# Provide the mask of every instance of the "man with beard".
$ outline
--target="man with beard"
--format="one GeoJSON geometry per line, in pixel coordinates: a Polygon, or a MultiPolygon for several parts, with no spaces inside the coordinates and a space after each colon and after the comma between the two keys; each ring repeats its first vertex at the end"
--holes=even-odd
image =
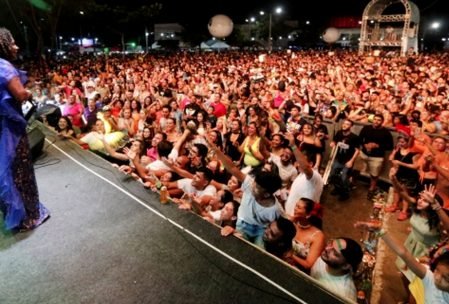
{"type": "Polygon", "coordinates": [[[362,260],[363,252],[360,245],[355,241],[351,239],[342,237],[342,238],[333,239],[329,241],[322,253],[311,269],[311,276],[323,284],[328,289],[336,294],[355,302],[357,297],[357,291],[353,279],[352,274],[356,272],[358,266],[362,260]]]}
{"type": "Polygon", "coordinates": [[[368,199],[372,199],[376,193],[377,183],[384,161],[386,151],[391,151],[393,148],[393,139],[389,130],[382,126],[384,119],[383,115],[377,114],[374,116],[372,125],[364,126],[359,135],[361,146],[360,158],[367,166],[367,171],[370,176],[370,184],[368,194],[368,199]]]}
{"type": "Polygon", "coordinates": [[[332,148],[336,147],[337,150],[334,162],[332,165],[331,174],[331,183],[335,186],[331,194],[334,195],[340,193],[339,200],[345,200],[349,198],[350,186],[349,178],[355,161],[359,153],[359,137],[351,131],[353,124],[351,120],[346,119],[343,123],[340,130],[336,134],[330,144],[332,148]]]}

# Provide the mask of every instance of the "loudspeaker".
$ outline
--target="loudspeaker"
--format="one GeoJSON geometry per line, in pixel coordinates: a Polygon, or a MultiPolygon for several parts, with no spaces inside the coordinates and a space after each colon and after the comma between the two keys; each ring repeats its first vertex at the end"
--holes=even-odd
{"type": "Polygon", "coordinates": [[[42,122],[42,116],[45,116],[49,125],[55,128],[57,125],[59,120],[62,115],[60,108],[57,105],[47,104],[38,108],[35,114],[36,118],[37,119],[42,122]]]}
{"type": "Polygon", "coordinates": [[[35,125],[30,125],[32,126],[27,127],[27,133],[31,151],[32,157],[33,160],[38,159],[37,158],[42,152],[44,146],[45,136],[43,132],[35,125]]]}

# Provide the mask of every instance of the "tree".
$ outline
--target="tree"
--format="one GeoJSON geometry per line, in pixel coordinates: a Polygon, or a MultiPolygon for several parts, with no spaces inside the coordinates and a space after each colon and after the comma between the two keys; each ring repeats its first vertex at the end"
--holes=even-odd
{"type": "Polygon", "coordinates": [[[210,35],[207,31],[207,30],[206,26],[202,25],[204,26],[199,27],[200,25],[199,24],[189,23],[185,23],[184,25],[183,23],[184,31],[181,35],[183,41],[189,44],[193,47],[197,46],[200,47],[201,43],[202,42],[206,40],[210,37],[210,35]]]}
{"type": "Polygon", "coordinates": [[[24,41],[28,39],[27,35],[26,28],[31,28],[32,32],[33,32],[36,44],[36,54],[42,54],[44,43],[44,32],[48,31],[51,38],[51,45],[56,41],[56,30],[64,0],[47,0],[48,2],[41,0],[23,0],[13,1],[5,0],[7,8],[12,19],[22,36],[24,41]]]}
{"type": "Polygon", "coordinates": [[[125,6],[123,5],[106,2],[103,4],[90,0],[86,5],[86,10],[85,14],[89,16],[94,16],[96,21],[97,22],[91,22],[91,24],[97,25],[97,31],[102,31],[98,29],[99,27],[106,31],[102,34],[106,35],[112,33],[121,38],[122,49],[125,49],[125,35],[135,35],[136,31],[135,28],[141,28],[138,32],[144,34],[144,29],[148,28],[152,25],[152,21],[155,16],[159,15],[162,9],[162,4],[157,2],[149,5],[140,5],[135,3],[134,7],[129,5],[125,6]]]}
{"type": "Polygon", "coordinates": [[[162,8],[161,4],[156,2],[146,6],[144,0],[135,1],[124,5],[119,5],[125,0],[106,1],[103,5],[100,0],[5,0],[6,5],[6,9],[0,10],[1,22],[13,29],[13,32],[18,33],[24,43],[26,36],[25,27],[31,29],[33,35],[29,38],[35,43],[35,55],[42,55],[45,44],[54,49],[57,44],[59,33],[77,33],[79,29],[80,36],[84,35],[81,30],[88,34],[94,28],[96,33],[102,33],[109,36],[111,32],[121,37],[131,32],[134,32],[136,27],[141,27],[143,35],[143,29],[148,22],[155,16],[159,14],[162,8]],[[67,22],[61,23],[60,20],[75,20],[75,22],[67,22]]]}

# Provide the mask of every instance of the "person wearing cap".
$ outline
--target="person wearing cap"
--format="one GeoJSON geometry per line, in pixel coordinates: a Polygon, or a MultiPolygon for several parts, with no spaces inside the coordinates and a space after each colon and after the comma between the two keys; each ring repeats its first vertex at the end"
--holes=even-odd
{"type": "Polygon", "coordinates": [[[112,115],[110,105],[109,107],[108,105],[103,107],[101,112],[97,117],[103,121],[105,130],[105,134],[109,134],[119,129],[118,128],[117,123],[115,119],[112,115]]]}
{"type": "Polygon", "coordinates": [[[95,89],[95,83],[92,81],[88,81],[90,82],[87,82],[85,90],[85,96],[88,100],[90,99],[94,99],[97,94],[99,94],[95,89]]]}
{"type": "Polygon", "coordinates": [[[357,297],[357,292],[352,275],[357,269],[363,257],[363,252],[361,246],[355,241],[349,238],[342,237],[329,240],[324,250],[311,268],[311,276],[320,282],[329,290],[343,297],[355,302],[357,297]]]}

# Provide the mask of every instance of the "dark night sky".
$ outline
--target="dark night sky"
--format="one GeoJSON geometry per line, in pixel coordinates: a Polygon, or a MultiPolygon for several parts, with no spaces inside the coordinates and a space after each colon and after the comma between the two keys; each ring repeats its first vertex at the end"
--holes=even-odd
{"type": "MultiPolygon", "coordinates": [[[[331,17],[361,17],[365,8],[371,0],[257,0],[205,0],[155,0],[151,1],[145,0],[97,0],[109,3],[113,2],[127,5],[131,4],[138,7],[139,3],[148,4],[152,2],[159,2],[163,4],[161,14],[150,21],[150,23],[167,23],[178,22],[195,32],[207,31],[207,25],[211,17],[217,14],[224,14],[228,16],[233,20],[234,24],[241,24],[245,23],[245,19],[251,16],[258,17],[261,10],[267,12],[279,6],[283,8],[283,15],[277,18],[284,20],[297,20],[301,24],[309,19],[313,28],[319,31],[329,26],[331,17]]],[[[448,24],[449,16],[449,10],[442,8],[447,0],[414,0],[413,2],[417,5],[421,12],[421,20],[423,24],[427,23],[434,20],[443,23],[439,33],[441,34],[449,28],[448,24]]],[[[401,4],[394,4],[401,9],[401,12],[387,12],[390,13],[403,13],[403,8],[401,4]]]]}
{"type": "MultiPolygon", "coordinates": [[[[147,27],[151,29],[155,23],[166,23],[179,22],[192,32],[207,34],[207,25],[211,17],[217,14],[224,14],[230,17],[235,24],[244,24],[246,18],[253,16],[257,18],[261,10],[268,12],[278,6],[282,7],[284,12],[277,20],[297,20],[301,24],[309,19],[313,29],[318,30],[326,28],[329,24],[331,17],[361,17],[365,8],[371,0],[242,0],[109,0],[95,0],[96,2],[106,4],[117,4],[127,7],[131,10],[139,9],[141,5],[147,5],[157,2],[162,3],[162,10],[159,16],[149,19],[135,19],[124,25],[115,25],[108,15],[102,15],[89,14],[88,9],[83,7],[83,0],[65,0],[64,4],[69,4],[72,9],[65,17],[61,17],[57,31],[59,35],[74,37],[81,34],[90,37],[98,36],[108,43],[120,43],[120,32],[116,29],[121,26],[129,39],[142,38],[143,29],[147,27]],[[82,17],[77,13],[82,10],[87,13],[82,17]]],[[[447,5],[448,0],[414,0],[421,12],[421,27],[431,21],[440,21],[442,26],[438,32],[442,35],[449,34],[444,32],[449,29],[449,11],[442,6],[447,5]]],[[[22,33],[22,28],[9,10],[5,6],[0,5],[0,26],[10,27],[23,45],[24,41],[22,33]]],[[[31,0],[15,0],[8,3],[27,2],[31,0]]],[[[47,38],[51,36],[44,34],[47,38]]],[[[31,31],[30,37],[33,38],[31,31]]]]}
{"type": "MultiPolygon", "coordinates": [[[[209,18],[216,14],[221,13],[228,15],[236,23],[242,23],[244,19],[251,15],[257,15],[260,10],[268,10],[276,6],[281,6],[289,17],[293,19],[304,18],[318,19],[325,20],[332,16],[361,16],[369,0],[343,0],[299,1],[276,0],[266,1],[267,0],[257,1],[234,0],[190,1],[160,0],[164,5],[162,19],[173,20],[181,20],[187,22],[198,22],[203,21],[207,22],[209,18]]],[[[443,4],[444,0],[414,0],[415,4],[419,7],[423,16],[430,15],[441,15],[442,12],[449,14],[448,10],[443,8],[443,4]]]]}

